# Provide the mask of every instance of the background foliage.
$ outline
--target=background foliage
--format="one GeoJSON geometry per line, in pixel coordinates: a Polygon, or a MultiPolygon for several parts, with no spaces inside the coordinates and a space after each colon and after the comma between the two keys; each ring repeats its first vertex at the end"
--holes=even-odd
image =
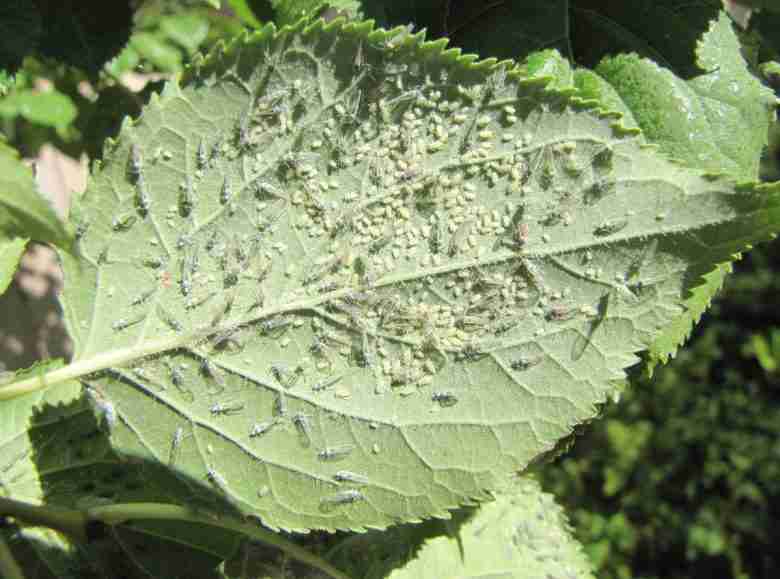
{"type": "MultiPolygon", "coordinates": [[[[771,525],[777,518],[780,467],[778,397],[780,354],[780,320],[772,302],[778,291],[778,243],[770,244],[746,256],[687,349],[652,378],[638,376],[635,386],[579,439],[569,455],[538,473],[545,489],[554,492],[568,508],[577,532],[603,577],[627,578],[684,577],[769,577],[780,568],[780,561],[773,559],[771,525]]],[[[163,75],[179,71],[192,54],[240,30],[266,21],[291,22],[302,15],[355,9],[386,27],[412,21],[432,37],[448,36],[453,44],[486,56],[508,57],[551,46],[581,65],[595,67],[604,55],[620,50],[636,52],[668,67],[684,79],[700,73],[691,59],[700,30],[719,8],[719,2],[638,1],[634,2],[548,2],[530,19],[526,3],[499,3],[493,11],[481,2],[332,2],[330,8],[318,1],[230,1],[219,11],[211,1],[153,0],[129,3],[29,1],[15,0],[0,8],[0,118],[3,139],[28,156],[34,155],[43,143],[53,142],[70,154],[98,157],[103,138],[114,133],[122,116],[136,115],[163,75]],[[139,92],[128,87],[126,74],[143,74],[146,85],[139,92]]],[[[765,12],[743,36],[744,53],[753,66],[778,57],[780,38],[777,13],[765,12]]],[[[768,179],[778,178],[777,150],[768,154],[761,173],[768,179]]],[[[35,226],[50,233],[37,239],[56,239],[63,233],[45,222],[35,226]]]]}

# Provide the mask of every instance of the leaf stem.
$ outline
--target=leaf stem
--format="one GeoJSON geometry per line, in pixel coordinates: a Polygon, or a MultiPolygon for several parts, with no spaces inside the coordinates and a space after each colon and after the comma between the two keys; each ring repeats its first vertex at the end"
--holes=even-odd
{"type": "MultiPolygon", "coordinates": [[[[124,503],[94,507],[84,511],[36,505],[17,500],[0,497],[0,516],[4,515],[11,516],[26,524],[37,525],[53,528],[83,542],[87,541],[86,528],[87,523],[97,521],[113,526],[137,520],[165,520],[198,523],[244,534],[281,550],[292,557],[321,571],[334,579],[351,579],[324,560],[296,544],[285,539],[277,533],[236,520],[218,520],[183,506],[161,503],[124,503]]],[[[16,576],[8,574],[11,579],[25,579],[20,575],[16,576]]],[[[2,566],[2,552],[0,552],[0,569],[7,573],[2,566]]]]}
{"type": "Polygon", "coordinates": [[[12,553],[6,542],[2,536],[0,536],[0,575],[7,579],[25,579],[23,572],[14,558],[12,553]]]}

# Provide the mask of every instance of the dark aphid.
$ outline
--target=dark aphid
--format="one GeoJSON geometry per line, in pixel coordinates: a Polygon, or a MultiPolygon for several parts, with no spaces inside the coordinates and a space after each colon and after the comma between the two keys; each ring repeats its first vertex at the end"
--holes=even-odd
{"type": "Polygon", "coordinates": [[[342,444],[331,447],[327,447],[318,452],[318,458],[323,461],[333,461],[345,458],[354,450],[354,446],[350,444],[342,444]]]}
{"type": "Polygon", "coordinates": [[[595,228],[594,235],[599,236],[606,236],[614,234],[624,229],[628,224],[628,219],[617,219],[619,220],[606,221],[595,228]]]}
{"type": "Polygon", "coordinates": [[[211,414],[215,416],[224,415],[226,416],[235,414],[241,412],[244,408],[244,404],[240,403],[227,404],[223,404],[217,401],[210,409],[211,414]]]}
{"type": "Polygon", "coordinates": [[[453,406],[458,403],[458,399],[456,395],[450,392],[434,392],[431,396],[432,401],[439,403],[443,407],[448,407],[453,406]]]}

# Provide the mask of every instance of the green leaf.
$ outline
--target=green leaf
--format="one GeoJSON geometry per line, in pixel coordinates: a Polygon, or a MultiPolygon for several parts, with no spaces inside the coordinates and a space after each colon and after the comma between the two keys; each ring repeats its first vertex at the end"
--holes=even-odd
{"type": "Polygon", "coordinates": [[[428,541],[411,561],[405,567],[390,574],[388,579],[413,579],[430,577],[433,569],[438,577],[529,579],[541,577],[575,577],[585,579],[594,576],[580,545],[572,537],[568,522],[561,508],[554,501],[552,496],[542,492],[537,482],[529,478],[518,478],[510,492],[499,494],[495,501],[483,505],[472,519],[463,525],[455,536],[442,536],[428,541]]]}
{"type": "Polygon", "coordinates": [[[205,39],[208,33],[209,27],[208,21],[199,15],[191,13],[186,13],[173,16],[167,16],[162,19],[160,23],[160,30],[171,39],[183,47],[189,52],[194,52],[205,39]]]}
{"type": "Polygon", "coordinates": [[[16,237],[9,238],[0,240],[0,294],[4,293],[10,284],[17,269],[19,260],[24,252],[28,239],[16,237]]]}
{"type": "Polygon", "coordinates": [[[228,0],[228,4],[243,23],[257,29],[263,25],[258,19],[250,6],[249,2],[246,0],[228,0]]]}
{"type": "Polygon", "coordinates": [[[63,130],[72,123],[78,113],[77,109],[70,97],[55,90],[44,92],[29,90],[22,90],[17,92],[13,92],[6,98],[0,102],[0,114],[8,119],[18,116],[21,116],[30,122],[63,130]]]}
{"type": "MultiPolygon", "coordinates": [[[[597,70],[618,92],[648,139],[659,147],[661,152],[690,166],[716,173],[729,173],[738,179],[757,180],[762,149],[766,146],[769,127],[774,117],[775,99],[773,93],[750,74],[739,50],[739,44],[728,17],[722,12],[701,40],[697,50],[697,64],[706,72],[688,81],[684,81],[651,61],[632,55],[624,55],[605,60],[597,70]]],[[[709,306],[711,300],[732,268],[725,261],[706,276],[703,284],[695,289],[685,302],[686,313],[671,323],[651,348],[649,354],[649,371],[657,362],[665,362],[687,338],[694,324],[709,306]]]]}
{"type": "Polygon", "coordinates": [[[716,173],[728,173],[742,180],[757,180],[761,152],[767,141],[768,128],[774,118],[775,98],[771,90],[765,87],[748,71],[729,18],[722,12],[701,40],[697,49],[696,62],[705,72],[686,82],[651,61],[630,54],[606,59],[596,71],[610,82],[631,110],[648,139],[658,145],[664,153],[689,165],[716,173]]]}
{"type": "Polygon", "coordinates": [[[160,69],[168,71],[173,70],[180,70],[182,58],[178,50],[151,33],[142,32],[134,34],[130,41],[130,45],[138,54],[147,59],[154,65],[160,69]]]}
{"type": "Polygon", "coordinates": [[[208,486],[234,509],[260,517],[266,526],[289,529],[360,529],[437,516],[474,499],[481,499],[596,414],[597,405],[620,389],[625,370],[682,311],[684,297],[714,265],[778,228],[778,188],[741,187],[668,161],[595,101],[581,99],[564,62],[533,62],[534,76],[491,61],[480,63],[400,30],[371,32],[368,24],[319,23],[275,32],[272,26],[197,61],[180,83],[175,80],[110,142],[84,196],[76,201],[82,225],[80,262],[66,256],[64,308],[75,347],[74,371],[88,372],[120,418],[111,429],[112,444],[123,454],[172,465],[177,475],[208,486]]]}
{"type": "Polygon", "coordinates": [[[25,237],[44,242],[49,242],[69,251],[73,239],[58,218],[49,202],[40,195],[36,189],[30,169],[21,163],[15,150],[0,142],[0,229],[5,235],[13,237],[25,237]]]}

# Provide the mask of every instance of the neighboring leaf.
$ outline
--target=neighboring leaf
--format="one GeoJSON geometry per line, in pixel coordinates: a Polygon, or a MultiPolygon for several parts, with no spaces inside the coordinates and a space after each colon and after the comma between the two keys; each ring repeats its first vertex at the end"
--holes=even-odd
{"type": "Polygon", "coordinates": [[[761,151],[766,144],[769,125],[774,120],[775,98],[773,93],[750,74],[740,53],[740,46],[728,17],[723,13],[701,40],[697,52],[697,64],[706,72],[686,82],[651,61],[628,55],[607,59],[597,68],[597,72],[613,85],[632,112],[648,139],[658,145],[664,153],[689,165],[717,173],[729,173],[742,180],[757,180],[761,151]]]}
{"type": "Polygon", "coordinates": [[[4,293],[10,284],[17,269],[19,260],[24,252],[28,239],[16,237],[12,237],[0,240],[0,294],[4,293]]]}
{"type": "Polygon", "coordinates": [[[511,492],[501,493],[494,502],[482,505],[473,518],[464,524],[455,537],[442,536],[428,541],[413,559],[405,567],[390,574],[387,579],[424,579],[434,575],[438,577],[524,579],[551,577],[586,579],[594,577],[591,567],[580,545],[573,539],[568,522],[560,506],[555,503],[552,496],[543,492],[536,481],[530,478],[517,478],[511,492]]]}
{"type": "Polygon", "coordinates": [[[777,229],[777,189],[737,188],[725,178],[704,177],[657,154],[621,118],[578,96],[569,67],[547,54],[526,67],[537,76],[508,71],[508,63],[480,62],[398,30],[387,32],[337,22],[274,31],[271,27],[196,61],[181,83],[172,82],[110,143],[87,191],[78,201],[83,260],[63,256],[66,280],[64,309],[75,346],[74,366],[90,373],[88,383],[101,389],[117,416],[110,441],[125,456],[170,464],[178,476],[208,485],[235,509],[258,515],[267,526],[294,530],[378,527],[440,515],[507,483],[509,475],[551,449],[619,388],[626,369],[681,312],[683,299],[717,263],[777,229]]]}
{"type": "MultiPolygon", "coordinates": [[[[613,85],[631,111],[648,140],[657,145],[662,152],[691,166],[715,173],[728,173],[741,180],[757,180],[762,149],[766,146],[769,127],[774,118],[775,96],[748,72],[729,18],[722,12],[700,42],[697,51],[697,64],[706,72],[686,82],[650,61],[629,54],[607,59],[598,67],[597,72],[613,85]]],[[[668,326],[650,350],[650,371],[657,362],[665,362],[687,338],[694,324],[705,310],[731,269],[729,264],[724,262],[706,276],[706,283],[686,298],[684,315],[668,326]]]]}
{"type": "Polygon", "coordinates": [[[0,142],[0,231],[7,236],[25,237],[44,242],[50,242],[66,250],[70,249],[72,239],[55,213],[49,202],[40,195],[36,189],[30,169],[21,163],[15,150],[0,142]]]}
{"type": "Polygon", "coordinates": [[[278,26],[282,26],[288,24],[294,24],[304,17],[309,17],[318,16],[322,10],[328,8],[352,14],[356,14],[360,6],[360,0],[270,0],[275,10],[274,23],[278,26]]]}
{"type": "Polygon", "coordinates": [[[241,20],[245,24],[254,28],[258,28],[262,26],[262,22],[257,17],[253,11],[247,0],[227,0],[227,3],[241,20]]]}
{"type": "Polygon", "coordinates": [[[32,90],[22,90],[12,93],[0,102],[0,115],[9,120],[19,115],[30,122],[63,130],[75,119],[78,111],[72,100],[66,95],[54,90],[44,92],[32,90]]]}

